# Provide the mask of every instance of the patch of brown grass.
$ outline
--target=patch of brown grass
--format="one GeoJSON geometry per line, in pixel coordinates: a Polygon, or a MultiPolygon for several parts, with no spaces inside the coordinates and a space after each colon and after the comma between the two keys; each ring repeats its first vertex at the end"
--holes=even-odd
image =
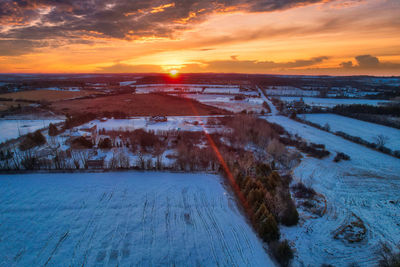
{"type": "Polygon", "coordinates": [[[55,112],[72,114],[89,112],[98,114],[105,112],[123,112],[130,116],[143,116],[166,115],[172,116],[193,115],[204,115],[225,114],[229,114],[229,112],[194,101],[189,99],[185,99],[166,95],[154,94],[123,94],[119,95],[115,95],[94,98],[92,99],[80,99],[64,101],[52,104],[51,107],[55,112]]]}
{"type": "Polygon", "coordinates": [[[46,90],[32,90],[28,91],[23,91],[11,93],[4,94],[0,94],[0,98],[7,99],[19,100],[32,101],[43,101],[52,102],[70,99],[90,95],[95,94],[95,92],[88,91],[84,90],[78,91],[66,91],[46,90]]]}
{"type": "Polygon", "coordinates": [[[0,101],[0,111],[4,111],[7,110],[12,107],[17,107],[19,105],[22,107],[29,105],[30,103],[25,102],[11,101],[0,101]]]}

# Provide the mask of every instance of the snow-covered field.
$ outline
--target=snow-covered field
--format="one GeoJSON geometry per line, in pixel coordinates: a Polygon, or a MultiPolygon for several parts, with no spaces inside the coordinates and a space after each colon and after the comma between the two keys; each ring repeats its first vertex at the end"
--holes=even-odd
{"type": "Polygon", "coordinates": [[[48,174],[0,175],[0,266],[175,266],[273,266],[273,263],[264,250],[262,244],[237,208],[235,201],[221,183],[221,177],[209,174],[195,174],[144,172],[118,172],[112,173],[48,174]]]}
{"type": "Polygon", "coordinates": [[[216,118],[219,116],[197,116],[199,117],[191,116],[168,116],[166,122],[153,122],[148,119],[150,118],[142,117],[134,117],[130,119],[109,119],[105,121],[95,120],[83,125],[78,128],[84,128],[91,127],[97,124],[97,129],[114,130],[128,130],[132,131],[136,129],[156,130],[167,130],[190,131],[203,131],[204,129],[210,132],[221,130],[221,127],[213,125],[207,125],[208,120],[212,118],[216,118]]]}
{"type": "Polygon", "coordinates": [[[329,124],[331,131],[335,132],[337,131],[341,131],[353,136],[357,136],[367,141],[372,142],[376,142],[375,138],[379,135],[383,135],[388,138],[385,146],[393,150],[400,150],[400,130],[393,128],[381,125],[350,118],[334,114],[305,114],[300,116],[304,116],[306,120],[316,123],[323,126],[327,123],[329,124]]]}
{"type": "Polygon", "coordinates": [[[325,144],[328,150],[332,152],[331,156],[322,160],[306,157],[302,159],[301,164],[293,171],[294,181],[302,181],[306,184],[311,186],[318,192],[324,195],[327,201],[326,213],[320,218],[315,219],[309,218],[300,209],[301,223],[295,227],[286,227],[282,229],[283,237],[292,241],[297,252],[294,266],[319,266],[324,263],[331,264],[335,266],[346,266],[351,263],[356,262],[360,266],[373,266],[377,264],[378,258],[376,251],[380,248],[380,241],[386,241],[392,245],[400,243],[400,160],[346,140],[342,138],[281,116],[267,116],[266,120],[278,123],[291,133],[296,133],[310,142],[325,144]],[[334,231],[348,223],[356,215],[363,221],[367,229],[366,237],[362,242],[353,244],[333,238],[334,231]],[[337,150],[350,155],[351,160],[338,163],[332,162],[337,150]]]}
{"type": "Polygon", "coordinates": [[[0,119],[0,142],[6,141],[10,139],[18,138],[20,135],[24,135],[28,133],[33,132],[39,129],[46,127],[51,123],[56,123],[62,120],[10,120],[0,119]]]}
{"type": "MultiPolygon", "coordinates": [[[[250,111],[259,112],[264,109],[262,108],[263,99],[259,97],[248,97],[243,100],[234,100],[232,95],[227,95],[193,94],[188,94],[184,97],[195,99],[200,102],[208,105],[234,112],[240,112],[244,110],[250,111]]],[[[250,92],[253,93],[258,96],[258,92],[250,92]]]]}
{"type": "Polygon", "coordinates": [[[321,93],[317,90],[302,90],[302,89],[291,86],[268,86],[265,90],[267,94],[267,95],[276,96],[319,96],[320,94],[321,93]]]}
{"type": "Polygon", "coordinates": [[[222,85],[200,84],[144,84],[142,85],[136,85],[136,93],[164,92],[175,92],[179,91],[190,92],[203,92],[225,94],[240,94],[240,89],[238,85],[222,85]]]}
{"type": "MultiPolygon", "coordinates": [[[[333,107],[337,105],[364,104],[372,105],[374,106],[378,106],[378,105],[390,102],[389,100],[384,100],[362,99],[348,99],[326,98],[304,97],[303,96],[303,101],[307,104],[311,106],[328,107],[333,107]]],[[[297,101],[300,100],[300,97],[280,97],[281,100],[287,102],[297,101]]]]}

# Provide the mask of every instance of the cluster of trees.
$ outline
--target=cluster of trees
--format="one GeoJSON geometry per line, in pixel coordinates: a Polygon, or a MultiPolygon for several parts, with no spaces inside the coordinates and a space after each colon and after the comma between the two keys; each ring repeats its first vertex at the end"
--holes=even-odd
{"type": "Polygon", "coordinates": [[[400,117],[400,106],[398,105],[379,106],[365,105],[358,105],[354,104],[352,105],[340,105],[336,106],[328,111],[330,112],[364,121],[375,123],[383,125],[400,129],[400,124],[397,120],[393,120],[387,117],[400,117]]]}
{"type": "Polygon", "coordinates": [[[244,167],[242,161],[236,161],[231,168],[239,190],[239,199],[243,199],[252,223],[257,232],[264,241],[268,242],[275,257],[283,266],[287,266],[294,255],[287,241],[279,242],[280,234],[278,223],[289,226],[298,224],[299,216],[296,207],[291,197],[289,190],[289,180],[282,177],[267,164],[253,161],[249,169],[246,161],[244,167]]]}
{"type": "Polygon", "coordinates": [[[383,153],[387,154],[400,158],[400,150],[396,150],[394,151],[389,148],[388,149],[385,145],[387,140],[387,137],[383,135],[379,135],[375,137],[375,141],[374,142],[370,142],[363,139],[357,136],[353,136],[343,132],[339,131],[338,131],[334,133],[334,134],[342,137],[348,140],[352,141],[356,143],[361,144],[370,148],[375,149],[383,153]]]}
{"type": "Polygon", "coordinates": [[[70,129],[77,126],[81,125],[90,121],[96,119],[97,115],[89,112],[90,113],[74,114],[75,115],[66,114],[66,119],[64,123],[64,128],[66,129],[70,129]]]}
{"type": "Polygon", "coordinates": [[[370,142],[363,139],[361,137],[355,136],[350,135],[341,131],[337,131],[335,132],[331,131],[330,125],[327,122],[323,127],[322,125],[305,120],[298,117],[294,117],[295,120],[300,122],[325,131],[330,132],[334,134],[343,138],[351,141],[368,147],[393,156],[400,158],[400,150],[396,150],[394,151],[389,148],[385,146],[389,138],[381,134],[376,136],[374,142],[370,142]]]}
{"type": "Polygon", "coordinates": [[[300,150],[301,152],[305,153],[310,156],[321,159],[330,155],[329,151],[325,149],[325,145],[322,144],[308,143],[300,138],[296,135],[295,136],[287,135],[290,137],[287,137],[283,136],[278,139],[284,144],[290,146],[294,146],[300,150]]]}
{"type": "Polygon", "coordinates": [[[338,105],[332,108],[332,112],[340,114],[350,114],[359,113],[370,114],[389,115],[397,117],[400,117],[400,106],[398,105],[380,106],[375,106],[364,104],[354,104],[350,105],[338,105]]]}
{"type": "Polygon", "coordinates": [[[342,160],[350,160],[350,156],[342,152],[338,152],[334,159],[334,162],[338,162],[342,160]]]}

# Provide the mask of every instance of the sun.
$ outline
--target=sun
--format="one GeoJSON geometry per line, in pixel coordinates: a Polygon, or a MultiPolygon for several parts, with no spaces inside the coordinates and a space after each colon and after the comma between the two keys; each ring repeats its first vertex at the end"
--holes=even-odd
{"type": "Polygon", "coordinates": [[[169,71],[169,75],[174,78],[177,77],[179,73],[178,70],[174,69],[173,69],[169,71]]]}

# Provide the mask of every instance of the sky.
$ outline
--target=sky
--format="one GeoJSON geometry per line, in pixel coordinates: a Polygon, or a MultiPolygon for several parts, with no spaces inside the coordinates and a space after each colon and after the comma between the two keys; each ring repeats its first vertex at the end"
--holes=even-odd
{"type": "Polygon", "coordinates": [[[328,75],[400,75],[400,0],[188,0],[23,0],[0,0],[0,72],[7,73],[140,73],[177,71],[192,73],[203,72],[328,75]]]}

